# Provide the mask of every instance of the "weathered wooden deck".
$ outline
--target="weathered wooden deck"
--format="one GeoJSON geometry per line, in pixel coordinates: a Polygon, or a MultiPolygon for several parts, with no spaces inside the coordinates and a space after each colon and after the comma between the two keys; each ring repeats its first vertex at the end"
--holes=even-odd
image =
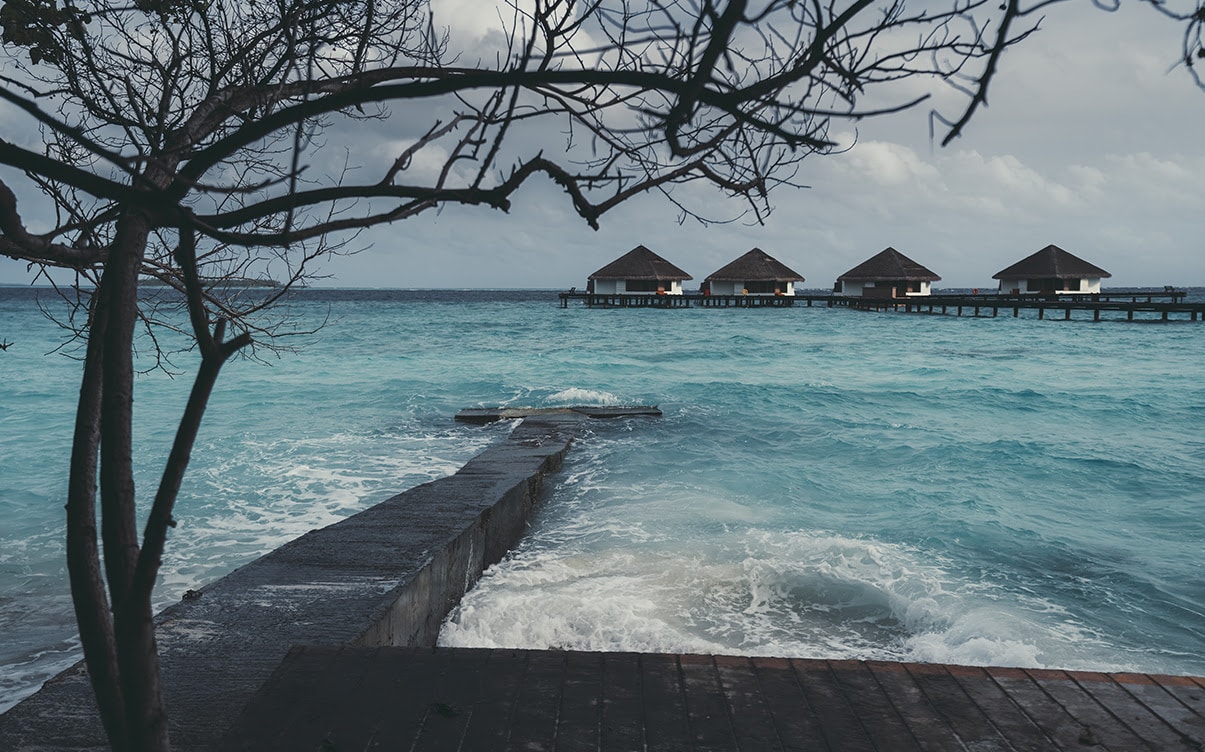
{"type": "Polygon", "coordinates": [[[412,648],[295,648],[234,725],[222,748],[234,750],[316,750],[346,752],[365,750],[533,750],[630,752],[634,750],[830,750],[834,752],[934,750],[985,752],[992,750],[1205,750],[1205,685],[1202,678],[880,662],[583,652],[412,648]]]}

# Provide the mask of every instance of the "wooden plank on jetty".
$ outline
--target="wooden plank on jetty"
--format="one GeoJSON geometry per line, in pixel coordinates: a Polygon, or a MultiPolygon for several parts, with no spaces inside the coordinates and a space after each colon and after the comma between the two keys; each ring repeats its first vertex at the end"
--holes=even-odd
{"type": "Polygon", "coordinates": [[[1199,750],[1205,747],[1205,718],[1199,712],[1204,680],[1185,677],[867,661],[496,649],[315,647],[295,647],[235,723],[221,750],[334,749],[484,750],[537,749],[550,751],[724,750],[951,750],[1199,750]]]}
{"type": "Polygon", "coordinates": [[[456,420],[469,423],[482,424],[508,419],[523,418],[540,415],[580,415],[591,418],[604,419],[641,416],[660,417],[662,413],[657,406],[571,406],[542,408],[526,407],[491,407],[463,409],[454,416],[456,420]]]}

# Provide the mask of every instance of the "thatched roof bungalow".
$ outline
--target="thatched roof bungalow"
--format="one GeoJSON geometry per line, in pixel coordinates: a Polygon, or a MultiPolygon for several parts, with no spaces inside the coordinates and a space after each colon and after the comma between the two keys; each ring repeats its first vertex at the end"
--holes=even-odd
{"type": "Polygon", "coordinates": [[[1100,293],[1102,279],[1111,277],[1110,273],[1054,245],[1049,245],[992,276],[999,281],[1000,293],[1022,294],[1031,293],[1100,293]]]}
{"type": "Polygon", "coordinates": [[[833,290],[838,295],[857,297],[880,297],[887,298],[931,295],[931,283],[942,279],[939,275],[909,258],[891,246],[839,276],[833,290]]]}
{"type": "Polygon", "coordinates": [[[703,288],[706,293],[717,295],[778,295],[795,296],[794,283],[804,281],[804,277],[758,248],[754,248],[713,273],[704,280],[703,288]]]}
{"type": "Polygon", "coordinates": [[[588,290],[598,294],[663,294],[682,295],[682,281],[693,279],[690,275],[644,246],[639,245],[627,253],[596,271],[588,277],[588,290]]]}

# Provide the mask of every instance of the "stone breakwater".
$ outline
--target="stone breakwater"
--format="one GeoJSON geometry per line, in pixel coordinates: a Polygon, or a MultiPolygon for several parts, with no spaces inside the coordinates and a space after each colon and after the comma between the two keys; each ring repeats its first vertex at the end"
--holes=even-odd
{"type": "MultiPolygon", "coordinates": [[[[544,415],[525,418],[505,440],[472,459],[454,475],[415,487],[342,521],[300,537],[193,593],[157,617],[162,678],[175,750],[216,750],[224,732],[293,646],[434,646],[442,620],[489,565],[499,560],[518,541],[537,502],[544,476],[559,469],[584,415],[544,415]]],[[[16,752],[108,749],[82,662],[47,682],[44,688],[0,717],[0,749],[16,752]]]]}

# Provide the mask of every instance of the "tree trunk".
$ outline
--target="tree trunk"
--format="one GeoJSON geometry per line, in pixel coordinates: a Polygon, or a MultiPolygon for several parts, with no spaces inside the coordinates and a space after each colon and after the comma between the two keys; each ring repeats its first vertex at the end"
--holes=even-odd
{"type": "Polygon", "coordinates": [[[108,286],[107,276],[103,276],[91,303],[88,342],[76,419],[69,479],[66,528],[66,554],[72,597],[85,659],[106,733],[115,751],[126,737],[125,713],[108,599],[102,577],[96,526],[97,459],[100,439],[100,415],[105,336],[108,319],[108,306],[105,301],[104,288],[108,286]]]}
{"type": "Polygon", "coordinates": [[[245,332],[224,343],[224,321],[210,334],[198,277],[191,227],[182,225],[179,258],[189,291],[188,304],[202,359],[155,497],[140,546],[136,531],[137,508],[133,478],[132,431],[133,381],[133,337],[138,318],[138,276],[151,226],[147,217],[136,210],[123,216],[94,301],[74,445],[68,507],[68,559],[73,593],[86,659],[111,747],[119,752],[167,752],[170,748],[166,710],[162,696],[151,600],[168,529],[173,526],[172,512],[209,399],[224,362],[251,339],[245,332]],[[99,475],[107,598],[98,555],[95,502],[99,475]]]}
{"type": "Polygon", "coordinates": [[[170,747],[159,679],[159,671],[149,593],[132,588],[140,551],[137,529],[137,511],[133,473],[132,436],[133,388],[133,337],[138,318],[138,277],[151,225],[145,213],[130,209],[121,219],[95,298],[74,440],[68,504],[68,562],[82,645],[110,745],[119,752],[166,752],[170,747]],[[96,537],[95,501],[98,473],[105,572],[109,592],[106,598],[96,537]]]}
{"type": "Polygon", "coordinates": [[[149,592],[142,596],[133,586],[140,549],[137,528],[137,511],[133,472],[132,437],[133,392],[133,337],[138,318],[138,277],[152,223],[141,210],[129,210],[120,222],[105,272],[114,274],[115,285],[106,292],[112,315],[105,338],[105,365],[100,456],[100,485],[105,562],[113,611],[113,629],[125,714],[129,749],[133,752],[167,752],[170,748],[165,709],[162,697],[149,592]]]}

